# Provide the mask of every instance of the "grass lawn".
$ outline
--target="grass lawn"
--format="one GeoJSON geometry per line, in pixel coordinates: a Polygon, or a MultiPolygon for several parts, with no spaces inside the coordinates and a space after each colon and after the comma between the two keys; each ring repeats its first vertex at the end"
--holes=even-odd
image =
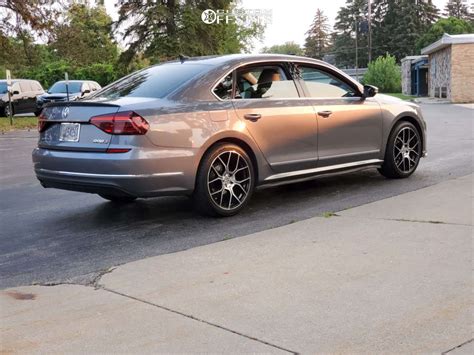
{"type": "Polygon", "coordinates": [[[13,117],[13,125],[10,125],[10,121],[9,117],[0,117],[0,133],[3,133],[9,131],[23,129],[36,129],[37,127],[37,117],[33,116],[29,116],[27,117],[13,117]]]}
{"type": "Polygon", "coordinates": [[[403,100],[409,100],[415,98],[415,96],[403,95],[405,94],[399,93],[384,93],[384,94],[392,96],[399,98],[403,100]]]}

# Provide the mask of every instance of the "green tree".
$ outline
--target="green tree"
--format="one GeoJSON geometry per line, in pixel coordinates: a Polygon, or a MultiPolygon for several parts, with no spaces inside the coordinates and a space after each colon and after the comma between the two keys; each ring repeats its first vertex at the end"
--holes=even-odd
{"type": "Polygon", "coordinates": [[[309,29],[306,33],[305,48],[305,54],[310,57],[321,59],[328,49],[330,45],[330,36],[329,31],[330,29],[328,19],[324,14],[322,10],[317,9],[315,16],[311,25],[309,29]]]}
{"type": "Polygon", "coordinates": [[[300,45],[292,41],[291,41],[278,45],[274,45],[270,47],[266,47],[262,48],[261,52],[264,53],[288,54],[299,55],[303,55],[303,50],[300,46],[300,45]]]}
{"type": "Polygon", "coordinates": [[[373,22],[373,56],[377,57],[387,52],[393,55],[399,60],[407,55],[411,55],[415,53],[416,49],[416,42],[421,35],[428,30],[432,23],[439,17],[438,13],[439,11],[433,4],[431,0],[418,1],[408,0],[375,0],[373,4],[374,13],[373,22]]]}
{"type": "Polygon", "coordinates": [[[432,25],[429,30],[418,39],[416,46],[418,51],[432,43],[438,40],[442,37],[444,33],[452,34],[459,34],[470,33],[474,32],[474,27],[470,22],[454,17],[450,17],[441,19],[432,25]]]}
{"type": "Polygon", "coordinates": [[[335,56],[337,65],[344,67],[354,67],[356,64],[356,39],[357,41],[357,48],[358,66],[363,67],[367,65],[368,55],[368,32],[365,30],[368,13],[367,0],[346,0],[346,5],[340,8],[337,15],[334,30],[335,30],[332,36],[333,40],[333,47],[332,52],[335,56]]]}
{"type": "Polygon", "coordinates": [[[466,0],[448,0],[444,10],[444,16],[449,17],[456,17],[456,18],[468,21],[473,21],[474,17],[472,13],[470,11],[466,0]]]}
{"type": "Polygon", "coordinates": [[[397,93],[401,91],[401,72],[400,68],[396,63],[396,58],[388,54],[385,56],[380,56],[374,61],[368,64],[368,68],[363,78],[363,83],[377,86],[381,92],[390,93],[397,93]]]}
{"type": "Polygon", "coordinates": [[[103,6],[90,7],[80,4],[73,4],[67,11],[65,23],[57,26],[54,32],[56,39],[51,43],[51,47],[56,53],[58,57],[67,61],[76,66],[83,66],[95,63],[114,63],[118,57],[118,48],[112,36],[112,20],[105,10],[103,6]]]}
{"type": "Polygon", "coordinates": [[[234,53],[251,50],[251,40],[260,37],[263,31],[263,26],[256,22],[245,24],[235,21],[207,24],[202,21],[201,15],[204,10],[209,9],[228,11],[237,10],[236,5],[230,0],[159,0],[155,1],[132,1],[122,2],[119,11],[119,18],[117,22],[117,29],[129,43],[127,50],[123,52],[120,59],[123,64],[128,65],[137,53],[143,52],[145,56],[154,62],[175,58],[180,54],[191,56],[234,53]]]}

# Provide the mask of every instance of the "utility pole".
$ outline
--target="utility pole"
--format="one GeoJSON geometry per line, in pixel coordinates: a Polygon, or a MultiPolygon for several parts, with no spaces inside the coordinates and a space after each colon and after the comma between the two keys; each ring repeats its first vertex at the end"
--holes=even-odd
{"type": "Polygon", "coordinates": [[[355,75],[358,81],[358,27],[357,18],[358,17],[354,16],[355,30],[355,75]]]}
{"type": "Polygon", "coordinates": [[[372,52],[371,54],[372,48],[372,40],[371,21],[371,0],[368,0],[368,63],[370,63],[372,59],[372,52]]]}

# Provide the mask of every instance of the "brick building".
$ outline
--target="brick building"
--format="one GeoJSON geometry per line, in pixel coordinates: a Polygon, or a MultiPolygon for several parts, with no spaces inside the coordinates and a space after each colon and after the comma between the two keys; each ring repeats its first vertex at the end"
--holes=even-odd
{"type": "Polygon", "coordinates": [[[454,35],[444,34],[442,38],[426,47],[421,50],[421,55],[428,55],[429,70],[428,75],[428,95],[431,97],[446,98],[453,102],[474,102],[474,34],[468,34],[454,35]]]}

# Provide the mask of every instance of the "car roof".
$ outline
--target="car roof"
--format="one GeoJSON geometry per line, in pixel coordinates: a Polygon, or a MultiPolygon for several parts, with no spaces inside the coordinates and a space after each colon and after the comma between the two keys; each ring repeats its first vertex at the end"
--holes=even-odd
{"type": "MultiPolygon", "coordinates": [[[[11,82],[13,83],[25,81],[29,81],[38,82],[37,80],[31,79],[12,79],[11,82]]],[[[2,83],[6,83],[8,81],[5,79],[0,79],[1,84],[2,83]]]]}
{"type": "Polygon", "coordinates": [[[327,65],[327,63],[317,59],[302,56],[279,54],[229,54],[227,55],[210,56],[192,57],[184,57],[183,60],[177,59],[161,63],[159,64],[167,64],[178,63],[182,64],[191,63],[197,64],[195,63],[217,66],[224,64],[231,64],[243,62],[262,61],[299,61],[310,62],[327,65]]]}

